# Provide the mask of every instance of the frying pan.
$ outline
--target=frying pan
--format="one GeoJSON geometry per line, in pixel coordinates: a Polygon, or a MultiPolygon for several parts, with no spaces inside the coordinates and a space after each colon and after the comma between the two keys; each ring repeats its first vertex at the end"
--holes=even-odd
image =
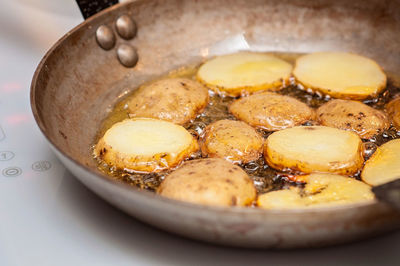
{"type": "Polygon", "coordinates": [[[400,72],[400,1],[389,1],[301,0],[287,1],[240,0],[234,1],[212,0],[147,0],[139,0],[113,6],[91,17],[65,35],[49,50],[40,63],[34,75],[31,88],[31,102],[33,113],[38,125],[61,162],[86,186],[108,202],[138,219],[162,229],[191,238],[230,246],[265,248],[290,248],[323,246],[348,242],[368,237],[399,228],[400,214],[388,205],[379,201],[327,208],[308,210],[264,210],[252,208],[226,208],[201,206],[169,199],[112,180],[99,171],[91,155],[91,147],[102,122],[115,103],[140,84],[158,77],[173,69],[200,61],[203,57],[245,49],[259,51],[309,52],[328,50],[340,50],[358,53],[376,60],[392,78],[392,83],[399,84],[395,74],[400,72]],[[127,38],[116,25],[116,20],[124,15],[133,20],[136,33],[135,37],[127,38]]]}

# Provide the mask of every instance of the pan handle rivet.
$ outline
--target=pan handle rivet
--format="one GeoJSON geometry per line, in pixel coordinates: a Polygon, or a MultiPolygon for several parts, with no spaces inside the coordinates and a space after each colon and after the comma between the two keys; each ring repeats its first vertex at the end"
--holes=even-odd
{"type": "Polygon", "coordinates": [[[131,39],[136,36],[137,28],[136,23],[127,15],[121,15],[116,21],[115,25],[118,33],[122,38],[127,40],[131,39]]]}
{"type": "Polygon", "coordinates": [[[105,25],[100,25],[96,31],[96,39],[99,46],[105,50],[109,50],[113,48],[115,44],[116,40],[115,36],[111,28],[105,25]]]}
{"type": "Polygon", "coordinates": [[[119,60],[121,64],[127,67],[134,67],[136,64],[138,60],[138,55],[136,49],[130,45],[126,44],[122,44],[118,47],[117,51],[117,55],[119,60]]]}

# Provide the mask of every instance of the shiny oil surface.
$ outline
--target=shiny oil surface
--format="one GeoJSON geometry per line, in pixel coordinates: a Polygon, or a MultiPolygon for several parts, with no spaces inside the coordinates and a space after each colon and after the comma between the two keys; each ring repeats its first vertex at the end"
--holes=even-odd
{"type": "MultiPolygon", "coordinates": [[[[258,193],[263,193],[284,188],[290,186],[302,186],[303,184],[295,182],[292,177],[297,173],[286,171],[278,171],[268,166],[262,156],[257,160],[246,164],[238,165],[246,171],[253,181],[258,193]]],[[[237,120],[228,110],[229,105],[238,98],[220,96],[209,90],[210,97],[208,107],[192,121],[184,126],[191,134],[197,138],[201,136],[206,126],[219,120],[226,119],[237,120]]],[[[157,173],[144,174],[140,173],[130,173],[116,169],[100,161],[97,161],[99,169],[104,172],[112,178],[139,188],[154,191],[159,185],[166,175],[168,175],[174,169],[157,173]]],[[[283,88],[276,93],[293,97],[305,103],[312,108],[317,108],[331,99],[330,97],[311,90],[302,88],[296,84],[293,78],[291,78],[289,84],[285,84],[283,88]]],[[[129,117],[127,108],[127,104],[136,89],[132,87],[132,92],[127,94],[122,100],[118,102],[103,123],[95,142],[114,124],[123,120],[129,117]]],[[[365,100],[364,103],[374,108],[382,110],[389,101],[400,94],[400,87],[393,81],[397,79],[388,75],[388,81],[387,86],[377,98],[365,100]]],[[[364,156],[366,160],[372,155],[376,148],[386,142],[396,138],[400,138],[400,131],[397,131],[393,126],[381,134],[377,135],[370,139],[364,141],[364,156]]],[[[160,78],[172,78],[183,77],[195,80],[195,75],[201,62],[196,65],[186,66],[172,71],[166,76],[160,78]]],[[[297,53],[283,53],[270,53],[294,65],[296,59],[303,54],[297,53]]],[[[264,131],[264,130],[258,129],[259,133],[266,139],[272,132],[264,131]]],[[[197,152],[189,160],[201,158],[201,153],[197,152]]],[[[303,125],[311,125],[316,124],[316,121],[309,121],[303,125]]],[[[359,179],[359,172],[353,177],[359,179]]],[[[153,82],[151,81],[142,85],[153,82]]]]}

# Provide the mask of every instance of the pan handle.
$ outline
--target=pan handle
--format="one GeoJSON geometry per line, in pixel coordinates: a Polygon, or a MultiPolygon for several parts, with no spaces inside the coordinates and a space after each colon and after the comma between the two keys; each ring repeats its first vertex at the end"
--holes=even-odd
{"type": "Polygon", "coordinates": [[[76,0],[76,1],[85,20],[91,16],[103,10],[104,9],[114,5],[118,3],[120,1],[118,0],[76,0]]]}
{"type": "Polygon", "coordinates": [[[375,195],[378,199],[378,200],[383,201],[389,204],[393,207],[400,211],[400,179],[398,179],[388,183],[371,188],[375,195]]]}

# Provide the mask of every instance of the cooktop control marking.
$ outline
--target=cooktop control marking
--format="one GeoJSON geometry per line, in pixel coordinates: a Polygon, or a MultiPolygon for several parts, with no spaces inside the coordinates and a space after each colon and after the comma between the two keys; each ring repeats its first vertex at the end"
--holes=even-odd
{"type": "Polygon", "coordinates": [[[41,172],[46,171],[50,169],[52,165],[51,164],[49,161],[37,161],[32,164],[32,169],[35,171],[41,172]]]}
{"type": "Polygon", "coordinates": [[[0,125],[0,141],[1,141],[5,139],[5,135],[4,131],[0,125]]]}
{"type": "Polygon", "coordinates": [[[3,176],[8,177],[14,177],[18,176],[22,174],[22,169],[18,167],[10,167],[3,169],[2,174],[3,176]]]}
{"type": "Polygon", "coordinates": [[[12,159],[13,157],[14,159],[15,154],[13,152],[9,151],[0,151],[0,161],[7,161],[12,159]]]}

